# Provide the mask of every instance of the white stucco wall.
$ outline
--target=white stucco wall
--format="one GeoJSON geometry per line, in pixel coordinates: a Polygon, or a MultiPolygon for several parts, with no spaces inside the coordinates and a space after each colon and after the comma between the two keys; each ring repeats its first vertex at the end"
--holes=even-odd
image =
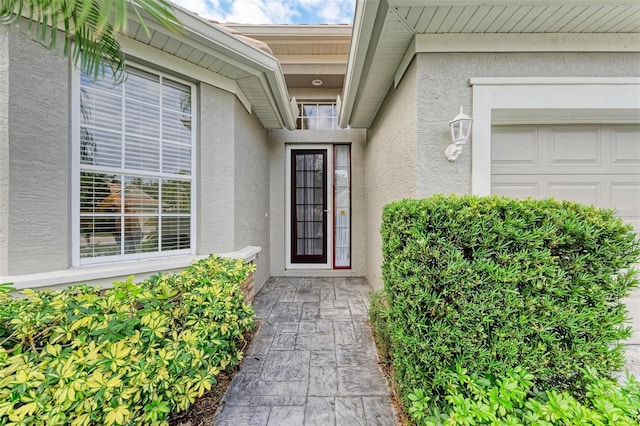
{"type": "Polygon", "coordinates": [[[8,56],[9,40],[9,28],[5,26],[0,26],[0,276],[4,275],[8,275],[8,218],[9,212],[8,208],[9,186],[9,132],[8,128],[9,112],[9,60],[8,56]]]}
{"type": "MultiPolygon", "coordinates": [[[[69,61],[62,56],[54,54],[16,30],[0,25],[0,276],[9,278],[22,288],[33,282],[38,286],[58,288],[66,283],[86,282],[103,285],[121,277],[123,270],[141,280],[155,271],[179,269],[189,264],[191,256],[181,256],[160,260],[138,261],[72,268],[71,151],[71,90],[69,61]]],[[[269,205],[269,136],[254,116],[250,115],[233,94],[201,82],[197,87],[198,132],[195,150],[196,160],[195,183],[196,257],[217,253],[231,253],[251,245],[263,248],[257,260],[259,271],[256,276],[256,285],[262,284],[269,276],[269,219],[264,217],[269,205]]]]}
{"type": "Polygon", "coordinates": [[[418,54],[406,72],[398,87],[390,90],[369,132],[365,155],[366,164],[367,256],[367,277],[374,288],[381,288],[380,267],[382,263],[381,242],[379,232],[382,207],[390,201],[407,197],[423,198],[439,193],[471,193],[471,169],[470,146],[465,146],[462,155],[454,162],[449,162],[443,153],[450,141],[449,121],[458,113],[460,105],[472,117],[472,89],[469,85],[469,78],[490,77],[627,77],[640,75],[640,55],[633,53],[564,53],[428,53],[418,54]]]}
{"type": "Polygon", "coordinates": [[[234,145],[235,131],[234,109],[236,104],[233,94],[203,83],[200,87],[200,105],[199,114],[200,130],[198,146],[196,150],[197,172],[197,242],[196,251],[200,254],[232,252],[234,248],[234,205],[235,187],[234,183],[235,151],[234,145]]]}
{"type": "Polygon", "coordinates": [[[383,206],[395,200],[415,197],[416,189],[416,71],[417,67],[415,61],[409,67],[397,88],[391,88],[369,132],[365,151],[366,211],[365,218],[367,225],[366,276],[374,289],[382,289],[381,273],[382,255],[380,229],[383,206]]]}
{"type": "Polygon", "coordinates": [[[0,212],[1,245],[6,244],[9,250],[5,257],[2,274],[17,274],[41,272],[68,267],[71,255],[70,234],[70,166],[69,99],[70,93],[69,64],[62,56],[51,52],[14,27],[9,30],[3,27],[3,49],[6,53],[1,60],[6,73],[0,78],[6,109],[1,115],[9,118],[1,133],[8,138],[8,156],[6,142],[0,137],[2,164],[1,181],[5,188],[0,194],[2,205],[0,212]],[[9,186],[7,195],[5,186],[8,180],[9,186]]]}
{"type": "Polygon", "coordinates": [[[235,149],[234,191],[235,195],[234,214],[234,223],[235,229],[234,242],[235,250],[240,250],[248,246],[257,246],[263,248],[254,261],[256,268],[254,279],[254,290],[258,291],[270,276],[270,237],[269,220],[270,190],[269,181],[270,173],[269,150],[269,136],[256,117],[249,114],[239,101],[234,100],[234,110],[235,126],[234,133],[235,141],[234,145],[235,149]]]}
{"type": "Polygon", "coordinates": [[[366,130],[298,130],[294,131],[282,130],[272,130],[270,140],[270,167],[271,171],[270,182],[270,233],[271,237],[270,244],[271,276],[363,276],[365,272],[365,253],[367,243],[365,201],[365,176],[364,147],[366,134],[366,130]],[[351,143],[351,155],[352,191],[351,195],[352,209],[352,249],[351,256],[352,264],[350,270],[304,269],[285,269],[285,262],[285,162],[286,144],[321,144],[325,145],[351,143]]]}
{"type": "Polygon", "coordinates": [[[449,162],[443,152],[451,141],[448,122],[458,113],[460,105],[472,117],[472,89],[469,85],[469,78],[492,77],[627,77],[640,75],[640,54],[634,53],[562,53],[425,53],[417,55],[417,113],[420,118],[417,122],[417,178],[416,197],[421,198],[440,193],[471,193],[471,146],[464,146],[462,155],[454,162],[449,162]]]}

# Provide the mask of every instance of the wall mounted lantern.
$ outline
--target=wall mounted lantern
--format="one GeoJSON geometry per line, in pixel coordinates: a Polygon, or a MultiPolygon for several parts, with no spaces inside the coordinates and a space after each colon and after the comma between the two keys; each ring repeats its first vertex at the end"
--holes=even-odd
{"type": "Polygon", "coordinates": [[[473,119],[463,113],[463,106],[460,107],[460,112],[454,119],[449,122],[453,142],[446,148],[445,153],[446,156],[449,161],[455,161],[462,152],[462,146],[469,140],[473,119]]]}

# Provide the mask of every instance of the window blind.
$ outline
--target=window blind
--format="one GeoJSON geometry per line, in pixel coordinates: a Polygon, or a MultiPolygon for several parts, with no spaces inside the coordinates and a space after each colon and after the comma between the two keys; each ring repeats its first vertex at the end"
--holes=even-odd
{"type": "Polygon", "coordinates": [[[153,256],[168,252],[182,252],[191,248],[192,194],[193,189],[192,170],[193,145],[191,100],[192,87],[161,74],[129,67],[125,82],[116,85],[107,77],[95,82],[83,75],[80,84],[80,243],[80,258],[88,261],[100,259],[113,260],[153,256]]]}

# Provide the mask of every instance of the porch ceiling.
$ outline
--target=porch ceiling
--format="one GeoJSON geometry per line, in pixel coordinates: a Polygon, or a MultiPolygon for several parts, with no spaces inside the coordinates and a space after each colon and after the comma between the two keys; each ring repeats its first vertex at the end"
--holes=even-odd
{"type": "MultiPolygon", "coordinates": [[[[136,42],[147,45],[215,74],[217,80],[222,82],[221,88],[235,93],[258,118],[265,128],[295,128],[295,123],[289,102],[287,90],[283,72],[276,58],[209,22],[179,7],[173,5],[176,16],[184,26],[184,34],[176,34],[154,23],[152,19],[144,19],[151,34],[148,35],[135,19],[131,19],[122,35],[136,42]]],[[[147,18],[142,12],[143,18],[147,18]]]]}
{"type": "Polygon", "coordinates": [[[493,34],[506,35],[505,39],[520,37],[524,35],[575,35],[572,40],[579,40],[586,35],[603,35],[640,34],[640,2],[632,0],[620,1],[572,0],[376,0],[357,3],[354,25],[353,43],[351,47],[340,119],[341,126],[349,125],[354,128],[369,128],[394,79],[413,57],[417,47],[429,49],[429,44],[437,42],[439,51],[447,51],[442,46],[448,47],[468,40],[469,35],[483,37],[493,34]],[[418,41],[416,35],[432,35],[420,37],[418,41]]]}
{"type": "Polygon", "coordinates": [[[352,29],[351,25],[262,25],[232,24],[226,23],[225,28],[243,35],[266,43],[282,66],[287,84],[289,89],[312,89],[316,92],[321,91],[341,91],[346,70],[352,29]],[[318,79],[323,82],[320,87],[316,86],[311,82],[318,79]]]}
{"type": "Polygon", "coordinates": [[[254,25],[225,23],[225,27],[249,37],[260,40],[268,44],[276,57],[291,55],[298,56],[320,55],[326,57],[338,55],[344,56],[348,55],[352,29],[351,25],[254,25]]]}

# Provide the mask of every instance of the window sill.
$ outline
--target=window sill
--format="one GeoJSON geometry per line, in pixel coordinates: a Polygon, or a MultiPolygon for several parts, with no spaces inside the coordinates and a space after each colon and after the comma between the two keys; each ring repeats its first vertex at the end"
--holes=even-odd
{"type": "MultiPolygon", "coordinates": [[[[166,272],[178,270],[185,268],[195,261],[208,257],[208,255],[188,255],[171,257],[140,260],[74,267],[64,270],[39,273],[0,277],[0,283],[11,282],[17,291],[29,288],[40,288],[55,289],[65,287],[71,284],[89,283],[110,287],[112,281],[124,280],[128,275],[135,275],[137,279],[143,279],[158,272],[166,272]]],[[[237,251],[224,253],[220,253],[219,256],[237,259],[242,259],[246,262],[250,262],[256,259],[262,248],[253,246],[249,246],[237,251]]]]}

